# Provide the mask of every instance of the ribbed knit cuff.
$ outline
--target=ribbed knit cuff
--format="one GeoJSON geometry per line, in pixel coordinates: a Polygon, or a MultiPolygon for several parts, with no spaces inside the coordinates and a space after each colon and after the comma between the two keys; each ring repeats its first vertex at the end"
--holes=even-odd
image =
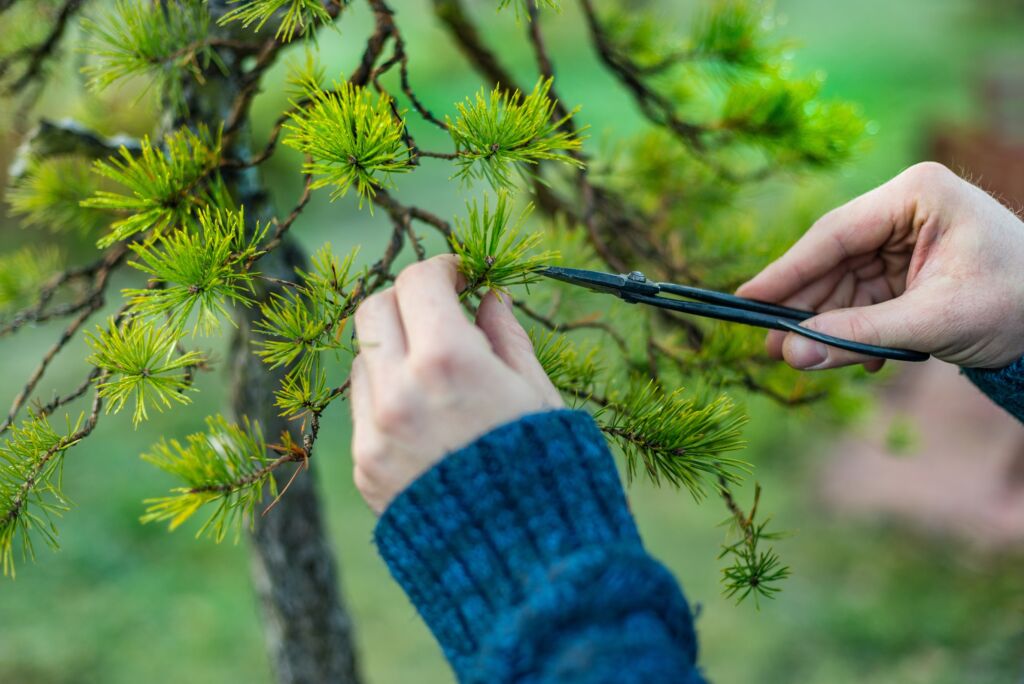
{"type": "Polygon", "coordinates": [[[641,542],[626,503],[615,465],[599,430],[587,412],[560,410],[533,414],[497,428],[470,445],[446,457],[401,493],[383,513],[374,533],[378,547],[396,580],[402,585],[458,671],[460,661],[478,652],[494,623],[513,605],[523,603],[531,585],[543,586],[546,573],[580,549],[601,547],[630,555],[643,553],[641,542]]]}
{"type": "Polygon", "coordinates": [[[1024,423],[1024,356],[1005,367],[996,370],[964,368],[963,372],[978,388],[1020,421],[1024,423]]]}

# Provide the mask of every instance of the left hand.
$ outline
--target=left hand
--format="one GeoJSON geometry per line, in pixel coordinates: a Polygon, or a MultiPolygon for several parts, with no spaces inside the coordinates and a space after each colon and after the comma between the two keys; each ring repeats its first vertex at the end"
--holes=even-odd
{"type": "Polygon", "coordinates": [[[457,269],[458,257],[444,255],[411,265],[399,274],[394,287],[372,295],[361,304],[355,315],[360,351],[352,366],[351,403],[353,422],[354,482],[371,509],[380,515],[394,497],[445,455],[468,444],[491,429],[529,413],[563,406],[563,401],[538,362],[529,338],[511,311],[511,298],[490,293],[481,301],[474,326],[467,318],[457,296],[465,284],[457,269]]]}

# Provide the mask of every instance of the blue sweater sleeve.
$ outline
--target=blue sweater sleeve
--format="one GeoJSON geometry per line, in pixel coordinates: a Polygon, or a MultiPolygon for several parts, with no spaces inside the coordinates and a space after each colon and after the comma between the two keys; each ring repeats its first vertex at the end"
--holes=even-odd
{"type": "Polygon", "coordinates": [[[562,410],[533,414],[497,428],[466,447],[451,454],[418,479],[387,507],[374,532],[379,551],[442,647],[460,682],[496,684],[512,682],[585,684],[671,682],[697,684],[704,681],[695,663],[697,648],[691,613],[679,586],[669,572],[645,552],[628,508],[612,457],[597,426],[586,412],[562,410]]]}
{"type": "Polygon", "coordinates": [[[994,401],[1019,420],[1024,423],[1024,356],[1004,368],[993,370],[964,368],[963,372],[977,387],[994,401]]]}

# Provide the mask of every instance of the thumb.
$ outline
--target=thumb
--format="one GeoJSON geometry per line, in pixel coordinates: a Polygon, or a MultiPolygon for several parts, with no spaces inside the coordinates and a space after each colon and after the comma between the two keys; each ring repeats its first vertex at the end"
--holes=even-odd
{"type": "MultiPolygon", "coordinates": [[[[914,307],[908,292],[899,297],[874,305],[831,310],[820,314],[801,323],[804,327],[836,337],[871,345],[904,348],[914,348],[923,342],[913,334],[914,307]]],[[[872,371],[881,367],[880,358],[836,348],[794,333],[789,333],[783,342],[782,351],[785,361],[794,368],[808,370],[819,370],[863,363],[872,371]]]]}

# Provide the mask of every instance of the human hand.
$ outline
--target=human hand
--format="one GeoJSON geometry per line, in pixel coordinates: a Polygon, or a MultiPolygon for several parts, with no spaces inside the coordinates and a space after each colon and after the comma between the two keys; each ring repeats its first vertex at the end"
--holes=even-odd
{"type": "MultiPolygon", "coordinates": [[[[967,367],[1002,368],[1024,354],[1024,223],[992,197],[937,163],[922,163],[820,218],[795,245],[736,292],[742,296],[825,313],[804,321],[805,327],[859,342],[928,352],[945,361],[967,367]]],[[[861,363],[876,371],[885,361],[830,347],[795,334],[771,331],[766,342],[769,354],[799,369],[822,369],[861,363]]]]}
{"type": "Polygon", "coordinates": [[[458,257],[443,255],[409,266],[398,275],[395,285],[366,299],[354,314],[361,349],[352,366],[351,403],[353,422],[354,482],[371,509],[380,514],[398,493],[448,453],[468,444],[491,429],[526,414],[563,405],[561,398],[538,362],[530,340],[511,311],[511,300],[489,292],[479,306],[475,325],[466,318],[457,294],[465,284],[457,269],[458,257]]]}

